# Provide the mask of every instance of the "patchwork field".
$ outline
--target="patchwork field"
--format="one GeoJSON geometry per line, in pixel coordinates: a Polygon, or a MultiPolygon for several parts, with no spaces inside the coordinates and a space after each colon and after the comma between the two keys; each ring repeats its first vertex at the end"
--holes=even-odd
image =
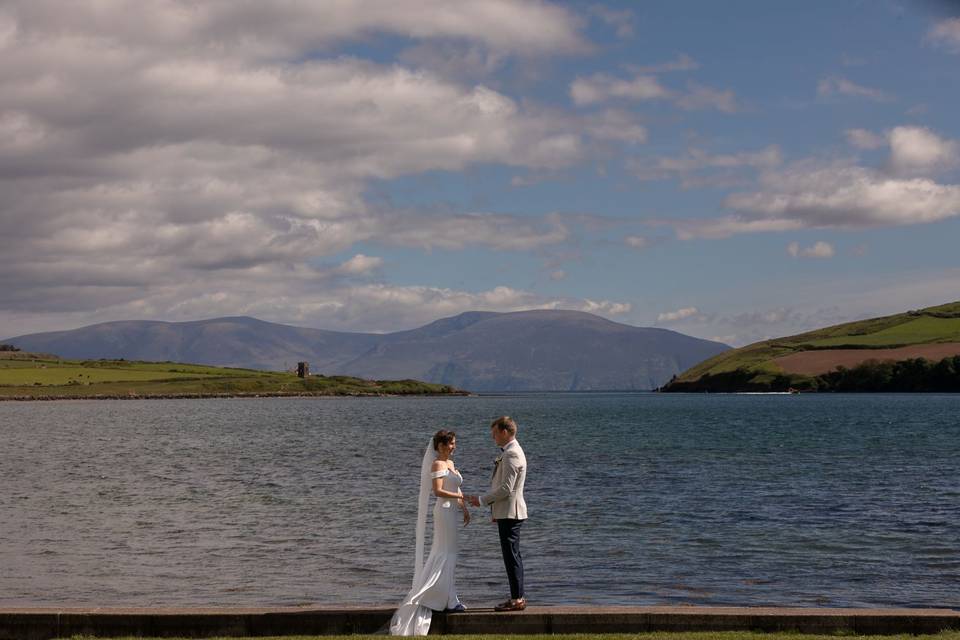
{"type": "Polygon", "coordinates": [[[776,358],[772,362],[784,372],[790,374],[816,375],[829,372],[840,366],[851,368],[871,360],[886,361],[897,361],[915,358],[924,358],[931,361],[938,361],[946,357],[960,355],[960,342],[950,343],[919,345],[889,349],[841,349],[803,351],[776,358]]]}

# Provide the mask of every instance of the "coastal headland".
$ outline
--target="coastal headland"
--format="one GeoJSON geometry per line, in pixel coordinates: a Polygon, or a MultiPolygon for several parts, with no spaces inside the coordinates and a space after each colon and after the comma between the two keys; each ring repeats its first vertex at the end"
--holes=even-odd
{"type": "Polygon", "coordinates": [[[432,384],[413,380],[369,380],[346,376],[313,375],[298,377],[295,373],[265,371],[168,362],[150,362],[115,360],[63,360],[54,355],[17,352],[0,352],[0,400],[131,399],[189,398],[352,396],[417,395],[466,395],[466,392],[447,385],[432,384]]]}
{"type": "MultiPolygon", "coordinates": [[[[837,635],[935,634],[960,627],[960,612],[948,609],[860,609],[661,606],[533,606],[522,612],[496,613],[491,609],[474,609],[462,614],[435,614],[430,635],[471,634],[497,635],[755,631],[837,635]]],[[[384,630],[394,610],[389,607],[305,607],[267,608],[42,608],[0,608],[0,640],[40,640],[76,636],[192,637],[375,634],[384,630]]]]}
{"type": "Polygon", "coordinates": [[[937,306],[832,326],[801,334],[759,342],[725,352],[704,361],[682,373],[664,387],[664,391],[695,392],[857,391],[924,391],[947,392],[960,391],[960,301],[937,306]]]}

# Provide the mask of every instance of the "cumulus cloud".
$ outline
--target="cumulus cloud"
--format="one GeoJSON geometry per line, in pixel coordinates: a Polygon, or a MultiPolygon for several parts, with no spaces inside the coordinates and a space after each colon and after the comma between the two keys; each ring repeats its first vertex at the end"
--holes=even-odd
{"type": "Polygon", "coordinates": [[[897,175],[927,175],[951,168],[957,163],[960,152],[957,142],[942,138],[927,128],[908,126],[900,126],[892,129],[887,133],[890,147],[890,167],[897,175]]]}
{"type": "MultiPolygon", "coordinates": [[[[376,0],[322,3],[294,0],[271,6],[245,1],[59,3],[35,0],[5,3],[0,9],[0,272],[6,311],[19,314],[110,310],[125,317],[178,317],[261,312],[278,321],[284,309],[298,317],[334,318],[327,311],[357,299],[337,284],[343,277],[376,274],[379,258],[359,254],[335,268],[308,266],[364,242],[426,249],[484,246],[499,250],[525,250],[567,241],[566,223],[552,216],[526,217],[479,212],[442,215],[372,204],[367,195],[371,181],[431,171],[458,171],[473,165],[495,163],[535,171],[557,170],[581,159],[584,136],[604,136],[602,127],[588,133],[586,120],[544,110],[480,84],[465,85],[430,71],[324,54],[343,41],[383,32],[439,46],[455,41],[486,56],[532,56],[583,51],[577,19],[569,11],[544,2],[511,0],[405,2],[403,12],[376,0]],[[304,311],[287,300],[303,300],[304,311]]],[[[640,127],[626,133],[636,142],[646,134],[640,127]]],[[[588,303],[613,313],[617,304],[588,303]]]]}
{"type": "Polygon", "coordinates": [[[699,314],[697,307],[687,307],[669,312],[659,313],[657,317],[657,322],[673,322],[688,319],[699,314]]]}
{"type": "Polygon", "coordinates": [[[928,32],[926,36],[927,41],[944,49],[952,53],[960,53],[960,18],[952,18],[937,22],[928,32]]]}
{"type": "Polygon", "coordinates": [[[824,241],[818,241],[808,247],[802,248],[798,242],[792,242],[788,244],[787,249],[788,254],[795,258],[801,257],[804,258],[832,258],[835,254],[834,246],[824,241]]]}
{"type": "Polygon", "coordinates": [[[960,215],[960,185],[941,184],[930,178],[891,175],[888,171],[862,167],[848,161],[825,164],[817,160],[804,160],[784,168],[765,171],[761,174],[758,189],[752,192],[733,193],[725,198],[723,205],[733,213],[715,218],[683,219],[652,219],[650,225],[672,227],[680,240],[727,238],[737,234],[778,232],[817,228],[856,229],[929,223],[960,215]]]}
{"type": "Polygon", "coordinates": [[[823,79],[818,83],[817,92],[818,96],[822,98],[831,97],[836,95],[865,98],[875,101],[883,102],[893,100],[891,96],[881,90],[857,84],[845,78],[837,76],[830,76],[823,79]]]}
{"type": "Polygon", "coordinates": [[[383,263],[383,259],[379,257],[357,254],[336,268],[336,272],[345,275],[366,275],[382,267],[383,263]]]}
{"type": "MultiPolygon", "coordinates": [[[[731,214],[711,219],[653,220],[652,224],[673,226],[679,239],[722,238],[737,234],[796,230],[810,228],[832,228],[849,229],[929,223],[960,215],[960,185],[938,183],[929,176],[956,165],[959,156],[957,143],[922,127],[898,126],[880,135],[861,128],[845,131],[848,141],[859,148],[875,148],[889,144],[890,155],[884,167],[877,168],[863,167],[848,159],[826,163],[816,159],[802,160],[784,168],[772,166],[762,171],[757,189],[751,192],[732,193],[723,201],[731,214]]],[[[796,244],[790,255],[809,257],[829,257],[827,247],[813,248],[813,253],[808,253],[796,244]]],[[[671,168],[686,169],[696,165],[695,157],[683,163],[661,167],[661,172],[671,168]]]]}
{"type": "Polygon", "coordinates": [[[140,43],[152,49],[215,55],[219,52],[259,59],[284,59],[343,41],[380,33],[388,33],[415,39],[451,38],[475,41],[505,52],[529,54],[583,50],[586,46],[578,32],[577,18],[565,9],[541,1],[501,0],[462,0],[454,6],[442,0],[420,0],[404,3],[403,11],[378,0],[353,0],[349,2],[314,2],[310,0],[288,0],[272,7],[250,0],[213,0],[199,4],[181,0],[167,2],[120,0],[107,0],[95,4],[61,3],[50,0],[14,1],[7,12],[28,33],[36,29],[123,44],[140,43]]]}
{"type": "Polygon", "coordinates": [[[960,186],[939,184],[928,178],[900,178],[888,176],[881,172],[849,164],[820,165],[803,161],[783,171],[766,173],[761,177],[761,191],[734,194],[725,199],[725,206],[762,223],[791,223],[801,227],[857,228],[914,224],[937,221],[960,214],[960,186]]]}

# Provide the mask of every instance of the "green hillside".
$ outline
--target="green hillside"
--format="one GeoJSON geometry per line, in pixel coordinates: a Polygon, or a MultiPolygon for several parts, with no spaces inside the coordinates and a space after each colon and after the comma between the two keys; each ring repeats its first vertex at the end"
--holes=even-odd
{"type": "Polygon", "coordinates": [[[679,375],[665,387],[664,391],[743,390],[804,389],[817,389],[817,377],[785,371],[774,361],[778,358],[799,352],[859,349],[896,349],[906,347],[947,343],[960,343],[960,301],[894,315],[841,324],[801,334],[760,342],[725,352],[698,364],[679,375]]]}
{"type": "Polygon", "coordinates": [[[463,394],[450,386],[425,383],[413,380],[379,381],[340,376],[315,375],[302,379],[291,373],[275,372],[164,362],[135,362],[119,360],[66,361],[47,354],[27,354],[17,352],[0,355],[0,399],[47,399],[269,396],[380,395],[463,394]]]}

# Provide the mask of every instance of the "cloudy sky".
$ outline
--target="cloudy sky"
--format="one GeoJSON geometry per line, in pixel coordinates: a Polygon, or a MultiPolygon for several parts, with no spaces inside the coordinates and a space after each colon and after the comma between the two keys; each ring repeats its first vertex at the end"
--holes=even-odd
{"type": "Polygon", "coordinates": [[[955,3],[891,1],[559,2],[508,0],[342,0],[84,1],[0,0],[0,337],[122,319],[190,320],[235,314],[309,327],[364,331],[396,331],[469,310],[579,309],[638,326],[659,326],[736,345],[838,322],[960,299],[960,7],[955,3]]]}

